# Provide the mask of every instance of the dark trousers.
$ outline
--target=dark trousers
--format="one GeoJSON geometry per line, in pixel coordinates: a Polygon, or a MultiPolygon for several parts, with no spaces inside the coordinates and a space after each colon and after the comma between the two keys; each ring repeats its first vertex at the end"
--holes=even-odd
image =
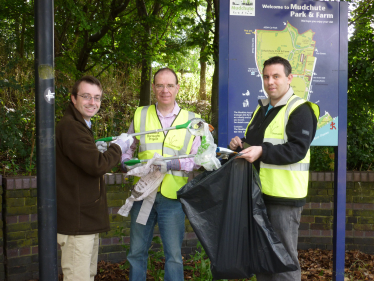
{"type": "Polygon", "coordinates": [[[301,281],[301,272],[298,260],[297,244],[298,242],[298,230],[300,223],[301,214],[303,207],[296,207],[270,204],[266,204],[267,211],[269,219],[275,231],[278,235],[281,241],[290,255],[297,265],[299,269],[295,271],[288,272],[276,274],[256,274],[257,281],[301,281]]]}

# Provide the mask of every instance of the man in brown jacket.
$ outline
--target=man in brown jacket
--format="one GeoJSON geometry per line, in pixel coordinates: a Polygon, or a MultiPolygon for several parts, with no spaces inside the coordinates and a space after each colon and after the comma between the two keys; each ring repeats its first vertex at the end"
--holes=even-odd
{"type": "Polygon", "coordinates": [[[130,146],[133,140],[123,133],[117,140],[113,141],[105,152],[100,152],[95,145],[90,119],[97,113],[100,107],[103,93],[100,81],[93,76],[84,76],[74,84],[71,96],[71,101],[63,117],[56,127],[56,138],[57,214],[57,240],[62,250],[61,265],[65,280],[84,281],[93,281],[97,271],[97,266],[99,239],[99,233],[109,231],[110,229],[106,195],[103,177],[113,167],[119,163],[121,156],[130,146]]]}

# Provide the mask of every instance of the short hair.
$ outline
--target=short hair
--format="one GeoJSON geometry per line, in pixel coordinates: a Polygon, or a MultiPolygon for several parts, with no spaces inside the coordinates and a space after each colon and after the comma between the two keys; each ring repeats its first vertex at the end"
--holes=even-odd
{"type": "Polygon", "coordinates": [[[286,76],[288,77],[292,72],[292,68],[288,60],[287,60],[283,58],[278,56],[275,56],[270,58],[264,62],[263,73],[265,68],[265,67],[269,65],[280,64],[284,66],[284,71],[286,76]]]}
{"type": "Polygon", "coordinates": [[[102,93],[103,91],[102,86],[99,80],[93,76],[87,75],[85,76],[84,76],[75,82],[74,86],[73,86],[71,95],[73,95],[77,100],[77,94],[79,90],[79,85],[80,87],[81,82],[85,82],[89,84],[98,86],[102,93]]]}
{"type": "Polygon", "coordinates": [[[178,78],[174,70],[171,69],[167,67],[163,68],[162,68],[157,71],[154,75],[153,80],[153,85],[155,82],[156,75],[160,73],[161,72],[165,71],[169,71],[174,75],[176,80],[176,84],[178,84],[178,78]]]}

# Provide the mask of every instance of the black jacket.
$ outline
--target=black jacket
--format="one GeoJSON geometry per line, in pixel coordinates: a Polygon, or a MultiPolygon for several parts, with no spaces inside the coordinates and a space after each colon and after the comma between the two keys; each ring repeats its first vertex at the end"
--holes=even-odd
{"type": "MultiPolygon", "coordinates": [[[[289,98],[293,93],[292,88],[286,93],[289,97],[280,101],[274,108],[270,109],[266,116],[265,115],[269,105],[269,99],[259,100],[260,109],[249,127],[245,136],[242,140],[252,146],[262,146],[262,156],[254,162],[254,166],[260,174],[260,160],[266,164],[283,165],[295,163],[304,158],[316,133],[317,119],[311,107],[306,103],[301,105],[292,112],[289,118],[286,128],[286,132],[288,139],[287,143],[279,145],[274,145],[267,142],[263,142],[264,134],[267,127],[275,117],[283,106],[285,106],[289,98]]],[[[306,202],[305,198],[299,199],[275,197],[263,194],[263,197],[266,203],[270,203],[295,206],[303,206],[306,202]]]]}

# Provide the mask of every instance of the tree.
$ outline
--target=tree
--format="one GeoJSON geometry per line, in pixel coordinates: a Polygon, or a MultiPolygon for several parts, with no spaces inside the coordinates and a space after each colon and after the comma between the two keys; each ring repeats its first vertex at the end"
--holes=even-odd
{"type": "Polygon", "coordinates": [[[139,105],[146,105],[150,104],[150,88],[152,72],[152,62],[163,61],[168,62],[172,61],[167,56],[172,55],[179,48],[183,48],[181,44],[182,42],[180,34],[181,30],[176,30],[176,26],[180,27],[182,25],[182,31],[186,26],[182,23],[186,23],[183,19],[192,7],[191,3],[187,0],[175,0],[171,1],[163,0],[146,1],[142,0],[137,0],[137,7],[140,25],[143,27],[143,31],[138,29],[140,50],[142,75],[141,76],[140,101],[139,105]]]}
{"type": "Polygon", "coordinates": [[[151,91],[150,93],[152,70],[152,58],[153,56],[149,54],[152,53],[152,23],[156,21],[161,11],[161,4],[158,0],[154,1],[152,9],[149,5],[147,6],[144,0],[136,0],[136,4],[139,18],[140,22],[144,29],[140,38],[141,50],[141,78],[140,95],[140,99],[139,106],[151,105],[151,91]],[[150,13],[147,11],[149,10],[153,11],[150,13]]]}
{"type": "Polygon", "coordinates": [[[348,137],[347,141],[348,149],[348,169],[367,170],[372,169],[374,165],[374,148],[371,143],[374,143],[374,132],[373,128],[374,122],[374,81],[373,77],[374,73],[374,0],[367,1],[356,1],[352,3],[352,11],[349,25],[355,29],[348,43],[348,137]]]}
{"type": "Polygon", "coordinates": [[[0,45],[2,45],[7,58],[7,60],[15,57],[19,58],[32,57],[34,37],[34,31],[32,27],[34,19],[33,2],[24,0],[3,0],[0,6],[0,18],[2,19],[0,22],[0,45]]]}
{"type": "Polygon", "coordinates": [[[216,128],[218,128],[218,93],[219,61],[219,0],[213,0],[214,8],[214,31],[213,48],[214,70],[212,86],[212,94],[211,98],[212,114],[212,125],[216,128]]]}
{"type": "Polygon", "coordinates": [[[195,44],[198,44],[200,47],[200,60],[199,58],[200,66],[200,83],[199,96],[201,100],[207,100],[206,89],[206,77],[207,63],[212,57],[212,39],[211,37],[214,32],[212,29],[214,23],[212,20],[213,16],[212,9],[213,4],[211,0],[206,0],[205,19],[200,15],[199,10],[200,4],[195,0],[196,9],[196,13],[201,22],[197,26],[196,31],[191,37],[195,36],[195,44]]]}
{"type": "Polygon", "coordinates": [[[357,7],[352,12],[352,17],[350,20],[350,26],[354,26],[354,31],[352,36],[349,41],[349,75],[348,73],[350,93],[359,96],[361,100],[364,100],[370,104],[374,105],[374,97],[373,93],[374,89],[374,80],[372,79],[374,72],[374,0],[368,1],[360,1],[353,4],[353,7],[357,7]]]}
{"type": "Polygon", "coordinates": [[[219,64],[218,66],[219,58],[219,50],[218,46],[219,40],[219,0],[205,0],[204,6],[206,6],[205,15],[205,20],[198,10],[199,5],[204,4],[195,0],[196,13],[201,22],[195,26],[194,31],[190,36],[189,41],[190,39],[192,45],[196,45],[200,46],[200,91],[199,89],[201,99],[206,99],[206,90],[205,86],[206,74],[206,68],[207,62],[212,61],[214,65],[211,99],[211,109],[212,115],[211,122],[214,127],[218,127],[218,86],[219,64]]]}
{"type": "Polygon", "coordinates": [[[60,69],[75,68],[76,77],[80,76],[84,73],[97,69],[97,76],[116,62],[114,53],[126,53],[126,50],[119,50],[116,43],[116,39],[126,25],[128,14],[132,12],[129,6],[130,0],[115,0],[107,1],[95,0],[90,3],[82,2],[78,2],[71,0],[57,0],[55,3],[55,52],[56,62],[60,69]]]}

